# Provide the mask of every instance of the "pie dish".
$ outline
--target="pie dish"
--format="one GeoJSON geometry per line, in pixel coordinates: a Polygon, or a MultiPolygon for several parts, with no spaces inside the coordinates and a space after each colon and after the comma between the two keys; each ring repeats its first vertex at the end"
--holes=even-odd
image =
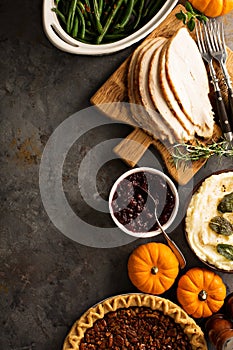
{"type": "Polygon", "coordinates": [[[135,294],[124,294],[108,298],[87,310],[73,325],[64,342],[63,350],[112,349],[139,349],[143,350],[156,349],[159,343],[160,349],[199,350],[208,350],[202,329],[196,324],[194,320],[187,315],[184,310],[169,300],[154,295],[137,293],[135,294]]]}

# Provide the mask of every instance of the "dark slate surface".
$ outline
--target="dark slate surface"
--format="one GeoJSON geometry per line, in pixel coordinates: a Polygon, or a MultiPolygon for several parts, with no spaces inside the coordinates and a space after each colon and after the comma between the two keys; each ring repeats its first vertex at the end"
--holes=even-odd
{"type": "MultiPolygon", "coordinates": [[[[75,56],[58,50],[48,40],[44,34],[42,26],[42,1],[18,1],[10,2],[2,0],[0,4],[0,93],[1,103],[0,138],[1,142],[0,153],[1,204],[0,281],[0,349],[9,350],[53,350],[62,348],[63,341],[72,324],[87,308],[106,297],[122,293],[137,291],[128,278],[126,269],[128,256],[137,245],[149,241],[145,239],[126,241],[124,236],[122,245],[109,248],[97,248],[81,244],[70,239],[54,226],[43,207],[39,186],[39,169],[42,153],[47,141],[54,130],[72,114],[90,106],[89,99],[93,94],[128,55],[133,51],[133,46],[118,53],[103,57],[75,56]]],[[[63,187],[69,202],[74,212],[91,225],[108,230],[113,226],[108,214],[100,214],[85,203],[78,189],[77,170],[83,158],[91,148],[105,140],[125,137],[132,130],[127,125],[106,126],[91,130],[72,146],[64,165],[63,187]]],[[[184,235],[182,219],[186,202],[194,184],[217,169],[232,167],[232,160],[223,159],[220,163],[214,157],[195,177],[193,182],[180,188],[181,200],[179,221],[172,234],[176,242],[181,246],[188,261],[187,268],[194,266],[203,266],[188,248],[184,235]]],[[[117,176],[129,168],[119,160],[115,160],[114,155],[98,172],[97,183],[98,190],[106,200],[111,185],[117,176]]],[[[233,290],[232,276],[224,273],[222,277],[227,286],[228,294],[233,290]]],[[[176,301],[175,286],[162,296],[176,301]]],[[[92,163],[83,176],[89,178],[92,167],[92,163]]],[[[163,237],[159,236],[151,240],[163,242],[163,237]]],[[[159,159],[155,151],[151,149],[154,159],[159,159]]],[[[82,224],[75,229],[82,234],[82,224]]],[[[150,165],[160,166],[159,160],[150,165]]],[[[148,165],[146,157],[141,163],[148,165]]],[[[203,326],[205,322],[200,319],[199,323],[203,326]]],[[[230,23],[228,34],[230,39],[230,23]]]]}

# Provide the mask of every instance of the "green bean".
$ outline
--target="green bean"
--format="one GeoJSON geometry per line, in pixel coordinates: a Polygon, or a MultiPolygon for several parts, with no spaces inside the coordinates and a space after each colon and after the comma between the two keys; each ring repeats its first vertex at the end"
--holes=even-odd
{"type": "Polygon", "coordinates": [[[77,4],[77,0],[73,0],[71,3],[68,16],[67,25],[67,32],[70,34],[72,30],[74,21],[75,12],[77,4]]]}
{"type": "Polygon", "coordinates": [[[89,38],[87,38],[86,35],[84,39],[80,37],[77,37],[77,39],[81,42],[88,44],[89,44],[93,43],[93,39],[89,38]]]}
{"type": "Polygon", "coordinates": [[[86,11],[87,13],[92,26],[94,27],[95,25],[95,21],[92,15],[91,6],[89,0],[84,0],[86,5],[86,11]]]}
{"type": "Polygon", "coordinates": [[[72,15],[71,10],[68,15],[68,17],[66,25],[66,29],[68,34],[70,34],[71,30],[70,26],[71,18],[72,15]]]}
{"type": "Polygon", "coordinates": [[[77,7],[77,11],[79,16],[80,22],[80,29],[81,27],[80,38],[83,39],[84,39],[85,35],[85,30],[86,28],[84,14],[83,16],[82,12],[79,7],[77,7]]]}
{"type": "Polygon", "coordinates": [[[56,8],[53,8],[52,11],[54,11],[64,24],[66,24],[66,19],[64,15],[56,8]]]}
{"type": "Polygon", "coordinates": [[[137,18],[136,23],[135,23],[133,28],[136,29],[140,23],[142,17],[143,7],[144,9],[145,0],[140,0],[139,9],[137,18]]]}
{"type": "Polygon", "coordinates": [[[76,38],[78,33],[78,31],[79,21],[77,16],[75,16],[73,29],[72,34],[73,37],[76,38]]]}
{"type": "Polygon", "coordinates": [[[116,40],[124,38],[127,34],[123,33],[115,33],[113,34],[106,34],[104,38],[107,40],[113,41],[112,40],[112,39],[114,40],[118,39],[116,40]]]}
{"type": "Polygon", "coordinates": [[[100,34],[102,33],[103,29],[103,28],[100,21],[100,15],[99,11],[98,4],[97,0],[93,0],[94,11],[94,15],[96,20],[96,26],[99,33],[100,34]]]}
{"type": "Polygon", "coordinates": [[[84,5],[81,1],[78,1],[77,3],[77,7],[78,5],[83,14],[86,20],[88,18],[88,14],[84,5]]]}
{"type": "Polygon", "coordinates": [[[121,7],[116,15],[112,24],[111,25],[111,30],[113,30],[113,31],[121,29],[119,26],[119,23],[124,15],[125,11],[125,7],[123,6],[121,6],[121,7]]]}
{"type": "Polygon", "coordinates": [[[96,37],[96,32],[94,32],[86,28],[86,29],[85,33],[89,35],[89,36],[93,38],[96,37]]]}
{"type": "Polygon", "coordinates": [[[101,16],[103,9],[103,1],[105,0],[99,0],[99,1],[98,5],[99,11],[100,16],[101,16]]]}
{"type": "Polygon", "coordinates": [[[102,33],[97,37],[97,44],[99,44],[101,43],[109,28],[112,22],[124,0],[119,0],[115,7],[113,5],[113,9],[112,11],[108,17],[103,29],[102,33]]]}
{"type": "Polygon", "coordinates": [[[131,17],[134,5],[134,1],[136,0],[129,0],[129,3],[127,3],[127,7],[125,13],[124,11],[124,15],[121,21],[116,27],[119,28],[124,28],[125,26],[129,21],[131,17]]]}

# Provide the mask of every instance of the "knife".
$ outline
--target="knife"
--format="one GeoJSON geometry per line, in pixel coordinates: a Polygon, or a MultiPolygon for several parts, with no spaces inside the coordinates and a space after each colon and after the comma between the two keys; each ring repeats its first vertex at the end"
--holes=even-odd
{"type": "Polygon", "coordinates": [[[219,87],[218,80],[212,62],[210,62],[209,65],[210,69],[211,83],[213,84],[215,93],[216,101],[217,114],[222,131],[225,139],[230,142],[233,140],[233,135],[229,121],[228,116],[225,105],[223,100],[221,91],[219,87]]]}

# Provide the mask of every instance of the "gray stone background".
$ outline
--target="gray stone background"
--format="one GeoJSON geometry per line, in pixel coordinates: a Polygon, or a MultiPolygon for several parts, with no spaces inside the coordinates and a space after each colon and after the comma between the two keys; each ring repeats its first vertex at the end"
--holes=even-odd
{"type": "MultiPolygon", "coordinates": [[[[117,53],[101,57],[76,56],[58,50],[47,40],[42,27],[42,1],[12,1],[0,0],[0,139],[1,143],[0,152],[1,165],[0,170],[0,200],[1,205],[0,230],[0,349],[9,350],[50,350],[61,349],[65,337],[73,323],[86,309],[106,297],[118,294],[137,291],[128,278],[126,269],[128,256],[137,245],[150,241],[145,239],[133,241],[119,247],[104,249],[85,246],[71,240],[64,235],[53,225],[43,207],[39,189],[39,168],[41,156],[46,143],[53,131],[67,118],[76,112],[90,106],[89,99],[134,49],[136,45],[117,53]]],[[[125,125],[106,126],[85,134],[71,149],[64,166],[63,180],[64,190],[74,211],[89,223],[105,228],[113,225],[108,215],[99,215],[84,203],[80,195],[77,183],[77,169],[86,152],[103,140],[126,137],[132,129],[125,125]]],[[[105,200],[115,178],[129,168],[120,160],[112,160],[100,169],[97,179],[97,187],[105,200]]],[[[212,158],[194,178],[194,182],[181,188],[181,200],[180,211],[183,216],[187,198],[193,186],[206,176],[219,169],[232,168],[232,160],[212,158]]],[[[182,221],[171,235],[183,250],[188,261],[187,269],[193,266],[203,266],[187,246],[182,221]]],[[[233,50],[232,13],[224,18],[227,43],[233,50]]],[[[232,275],[224,273],[222,277],[227,286],[227,293],[233,292],[232,275]]],[[[164,296],[176,301],[175,284],[164,296]]],[[[164,242],[161,235],[149,240],[164,242]]],[[[199,324],[204,327],[204,320],[198,320],[199,324]]],[[[156,151],[152,149],[154,156],[159,158],[156,151]]]]}

